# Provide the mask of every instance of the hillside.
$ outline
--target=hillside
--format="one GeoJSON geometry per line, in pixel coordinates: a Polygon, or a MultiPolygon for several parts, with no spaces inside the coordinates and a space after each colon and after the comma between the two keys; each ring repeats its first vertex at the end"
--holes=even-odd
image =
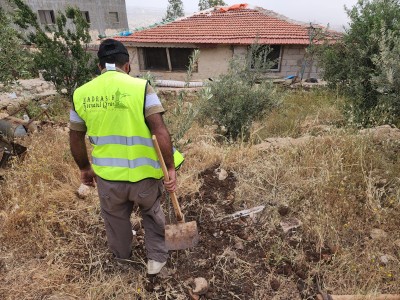
{"type": "Polygon", "coordinates": [[[165,15],[166,11],[162,9],[152,8],[147,8],[127,5],[127,14],[129,27],[131,30],[135,28],[144,27],[148,26],[161,21],[165,15]]]}
{"type": "MultiPolygon", "coordinates": [[[[400,294],[400,130],[387,126],[363,131],[343,125],[344,116],[339,108],[343,99],[324,90],[301,91],[280,91],[284,94],[283,104],[253,126],[251,140],[247,142],[231,142],[222,138],[216,125],[195,123],[177,145],[187,159],[178,174],[179,186],[178,195],[187,220],[197,222],[201,239],[198,247],[183,251],[172,251],[167,266],[158,277],[146,277],[145,252],[141,219],[137,212],[132,217],[133,229],[137,232],[132,259],[128,265],[120,265],[115,262],[107,248],[104,227],[100,214],[99,200],[94,188],[86,199],[81,199],[75,194],[80,184],[78,170],[70,154],[67,123],[69,103],[57,95],[41,100],[53,108],[50,121],[45,118],[38,124],[38,131],[18,141],[29,148],[24,160],[12,160],[0,183],[0,299],[7,299],[299,299],[314,299],[318,293],[349,294],[400,294]],[[201,276],[208,281],[209,289],[203,296],[192,295],[193,279],[201,276]],[[263,211],[238,218],[229,217],[232,213],[263,205],[263,211]]],[[[166,108],[177,106],[175,91],[163,90],[159,92],[166,108]]],[[[170,108],[165,116],[172,130],[178,126],[170,108]]],[[[172,212],[166,198],[163,207],[170,220],[172,212]]],[[[185,101],[197,102],[195,93],[190,95],[185,101]]]]}

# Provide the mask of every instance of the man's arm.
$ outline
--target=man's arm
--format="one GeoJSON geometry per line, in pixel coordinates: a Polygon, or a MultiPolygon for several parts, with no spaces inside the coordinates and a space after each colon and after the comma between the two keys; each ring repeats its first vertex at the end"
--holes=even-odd
{"type": "Polygon", "coordinates": [[[164,181],[164,185],[169,192],[174,192],[176,189],[176,174],[173,156],[172,144],[168,130],[164,123],[161,113],[156,113],[146,117],[146,122],[152,134],[156,136],[161,151],[167,168],[169,173],[170,181],[164,181]]]}
{"type": "Polygon", "coordinates": [[[86,185],[91,186],[95,186],[95,175],[92,169],[88,158],[86,146],[85,141],[85,136],[86,132],[80,131],[70,130],[70,149],[73,157],[76,163],[81,171],[81,182],[86,185]]]}

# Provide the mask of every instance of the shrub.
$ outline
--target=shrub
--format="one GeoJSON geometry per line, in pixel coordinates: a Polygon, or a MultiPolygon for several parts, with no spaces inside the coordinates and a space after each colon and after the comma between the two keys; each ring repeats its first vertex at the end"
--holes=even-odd
{"type": "Polygon", "coordinates": [[[371,81],[378,93],[379,106],[386,114],[388,119],[385,121],[388,123],[396,123],[398,127],[400,124],[400,63],[399,59],[400,55],[400,37],[399,33],[392,30],[388,30],[382,29],[382,33],[379,45],[379,53],[371,58],[377,67],[377,75],[371,77],[371,81]]]}
{"type": "Polygon", "coordinates": [[[400,17],[400,4],[398,0],[361,0],[351,9],[347,9],[347,13],[350,19],[350,26],[341,40],[335,45],[325,45],[319,60],[321,66],[324,70],[324,78],[334,87],[338,86],[348,95],[351,100],[348,105],[355,122],[361,125],[369,125],[377,122],[386,122],[400,117],[398,109],[392,109],[395,102],[392,97],[387,97],[382,91],[386,89],[389,77],[387,76],[393,69],[390,65],[395,53],[388,54],[395,48],[396,40],[400,35],[400,25],[398,21],[400,17]],[[389,117],[382,118],[378,115],[382,112],[389,117]],[[390,35],[394,40],[387,39],[390,35]]]}
{"type": "Polygon", "coordinates": [[[264,58],[268,55],[259,51],[261,46],[256,44],[251,47],[245,59],[235,58],[231,61],[228,73],[220,76],[217,80],[210,83],[209,88],[211,95],[202,108],[202,116],[206,118],[210,118],[220,126],[225,129],[224,135],[235,140],[240,137],[247,139],[252,122],[276,105],[275,90],[271,81],[265,79],[265,72],[274,63],[264,58]]]}

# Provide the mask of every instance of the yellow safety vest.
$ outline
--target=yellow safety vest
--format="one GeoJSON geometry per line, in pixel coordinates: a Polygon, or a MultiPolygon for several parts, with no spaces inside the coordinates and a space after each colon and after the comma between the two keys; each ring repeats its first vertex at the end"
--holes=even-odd
{"type": "MultiPolygon", "coordinates": [[[[80,117],[85,121],[90,142],[93,146],[92,157],[92,166],[95,173],[100,177],[107,180],[137,182],[146,178],[162,179],[163,175],[151,137],[151,133],[145,122],[144,111],[147,81],[142,79],[134,78],[124,73],[115,71],[108,71],[77,89],[74,93],[73,99],[75,110],[80,117]]],[[[180,166],[184,159],[181,153],[173,149],[175,166],[176,168],[180,166]]]]}

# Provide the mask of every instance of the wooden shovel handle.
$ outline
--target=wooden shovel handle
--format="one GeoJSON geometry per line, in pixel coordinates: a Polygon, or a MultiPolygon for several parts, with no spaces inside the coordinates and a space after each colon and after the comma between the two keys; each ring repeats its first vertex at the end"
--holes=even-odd
{"type": "MultiPolygon", "coordinates": [[[[152,135],[152,139],[154,147],[157,153],[158,158],[163,172],[165,180],[168,181],[170,180],[168,171],[165,164],[162,154],[155,135],[152,135]]],[[[175,192],[169,192],[170,197],[173,205],[177,221],[180,223],[184,223],[184,216],[181,211],[175,192]]]]}

